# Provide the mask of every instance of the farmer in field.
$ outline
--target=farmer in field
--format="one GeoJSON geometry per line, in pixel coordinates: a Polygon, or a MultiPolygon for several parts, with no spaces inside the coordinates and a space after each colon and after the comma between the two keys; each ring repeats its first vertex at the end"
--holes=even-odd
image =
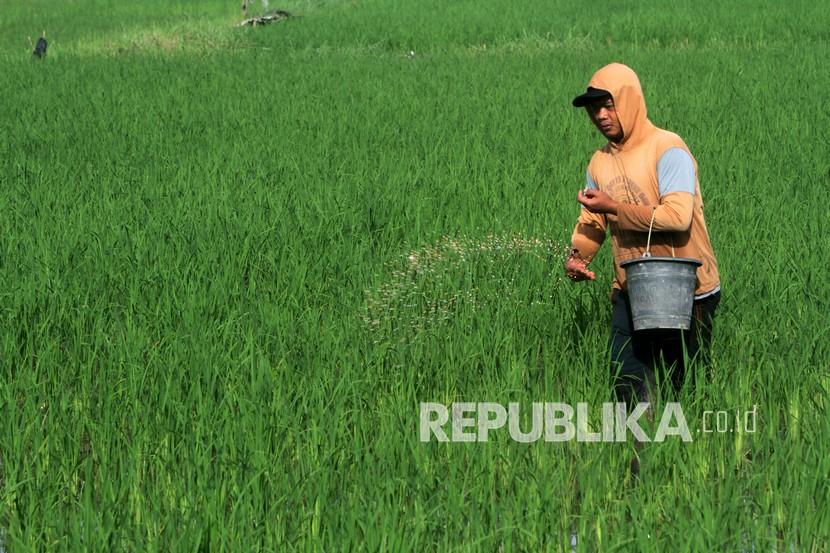
{"type": "Polygon", "coordinates": [[[585,107],[591,121],[608,142],[593,154],[587,169],[585,190],[579,192],[577,199],[582,206],[572,237],[572,249],[565,266],[566,275],[574,281],[595,280],[595,274],[587,267],[610,231],[615,272],[611,299],[613,308],[610,340],[615,391],[620,401],[649,401],[654,391],[656,368],[663,359],[666,367],[672,367],[671,380],[677,390],[682,384],[685,373],[683,347],[689,358],[701,357],[707,363],[713,317],[720,298],[718,269],[704,220],[702,196],[697,177],[697,164],[683,140],[674,133],[658,128],[648,118],[640,82],[633,70],[623,64],[613,63],[598,70],[591,79],[586,92],[573,100],[574,107],[585,107]],[[703,263],[697,270],[692,322],[689,331],[671,330],[633,330],[625,273],[619,262],[643,256],[652,219],[654,224],[649,249],[653,256],[695,258],[703,263]]]}

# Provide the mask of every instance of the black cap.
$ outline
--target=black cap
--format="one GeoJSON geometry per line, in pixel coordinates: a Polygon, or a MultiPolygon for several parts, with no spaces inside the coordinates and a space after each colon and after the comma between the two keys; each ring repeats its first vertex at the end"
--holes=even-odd
{"type": "Polygon", "coordinates": [[[606,90],[590,87],[588,87],[586,92],[574,98],[572,102],[574,107],[582,107],[596,100],[612,96],[610,92],[606,90]]]}

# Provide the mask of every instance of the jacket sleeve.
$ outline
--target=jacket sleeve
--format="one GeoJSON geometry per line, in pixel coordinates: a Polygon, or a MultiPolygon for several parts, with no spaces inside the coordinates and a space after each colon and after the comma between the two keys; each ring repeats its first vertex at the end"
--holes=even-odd
{"type": "Polygon", "coordinates": [[[621,230],[648,231],[654,210],[654,218],[653,231],[685,231],[691,226],[694,204],[694,196],[687,192],[673,192],[660,197],[660,203],[656,206],[652,206],[623,203],[619,204],[617,210],[617,225],[621,230]]]}
{"type": "Polygon", "coordinates": [[[606,233],[606,219],[604,215],[592,213],[588,210],[583,208],[581,212],[571,237],[572,247],[578,251],[580,257],[588,262],[595,256],[605,239],[606,233]]]}

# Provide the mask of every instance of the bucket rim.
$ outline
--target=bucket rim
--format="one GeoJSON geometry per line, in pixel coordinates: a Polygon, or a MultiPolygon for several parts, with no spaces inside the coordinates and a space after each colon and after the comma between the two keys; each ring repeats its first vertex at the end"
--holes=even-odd
{"type": "Polygon", "coordinates": [[[638,263],[647,262],[676,262],[690,264],[699,267],[703,264],[701,260],[690,258],[682,258],[661,256],[663,257],[640,257],[626,260],[619,263],[621,268],[638,263]]]}

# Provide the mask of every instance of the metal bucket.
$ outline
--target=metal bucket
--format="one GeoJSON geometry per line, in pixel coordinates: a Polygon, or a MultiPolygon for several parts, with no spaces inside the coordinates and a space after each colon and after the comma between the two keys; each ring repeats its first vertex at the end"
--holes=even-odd
{"type": "Polygon", "coordinates": [[[634,329],[635,331],[651,329],[679,329],[688,330],[690,326],[696,281],[696,269],[703,264],[697,259],[665,257],[642,257],[621,262],[619,266],[625,269],[634,329]]]}

